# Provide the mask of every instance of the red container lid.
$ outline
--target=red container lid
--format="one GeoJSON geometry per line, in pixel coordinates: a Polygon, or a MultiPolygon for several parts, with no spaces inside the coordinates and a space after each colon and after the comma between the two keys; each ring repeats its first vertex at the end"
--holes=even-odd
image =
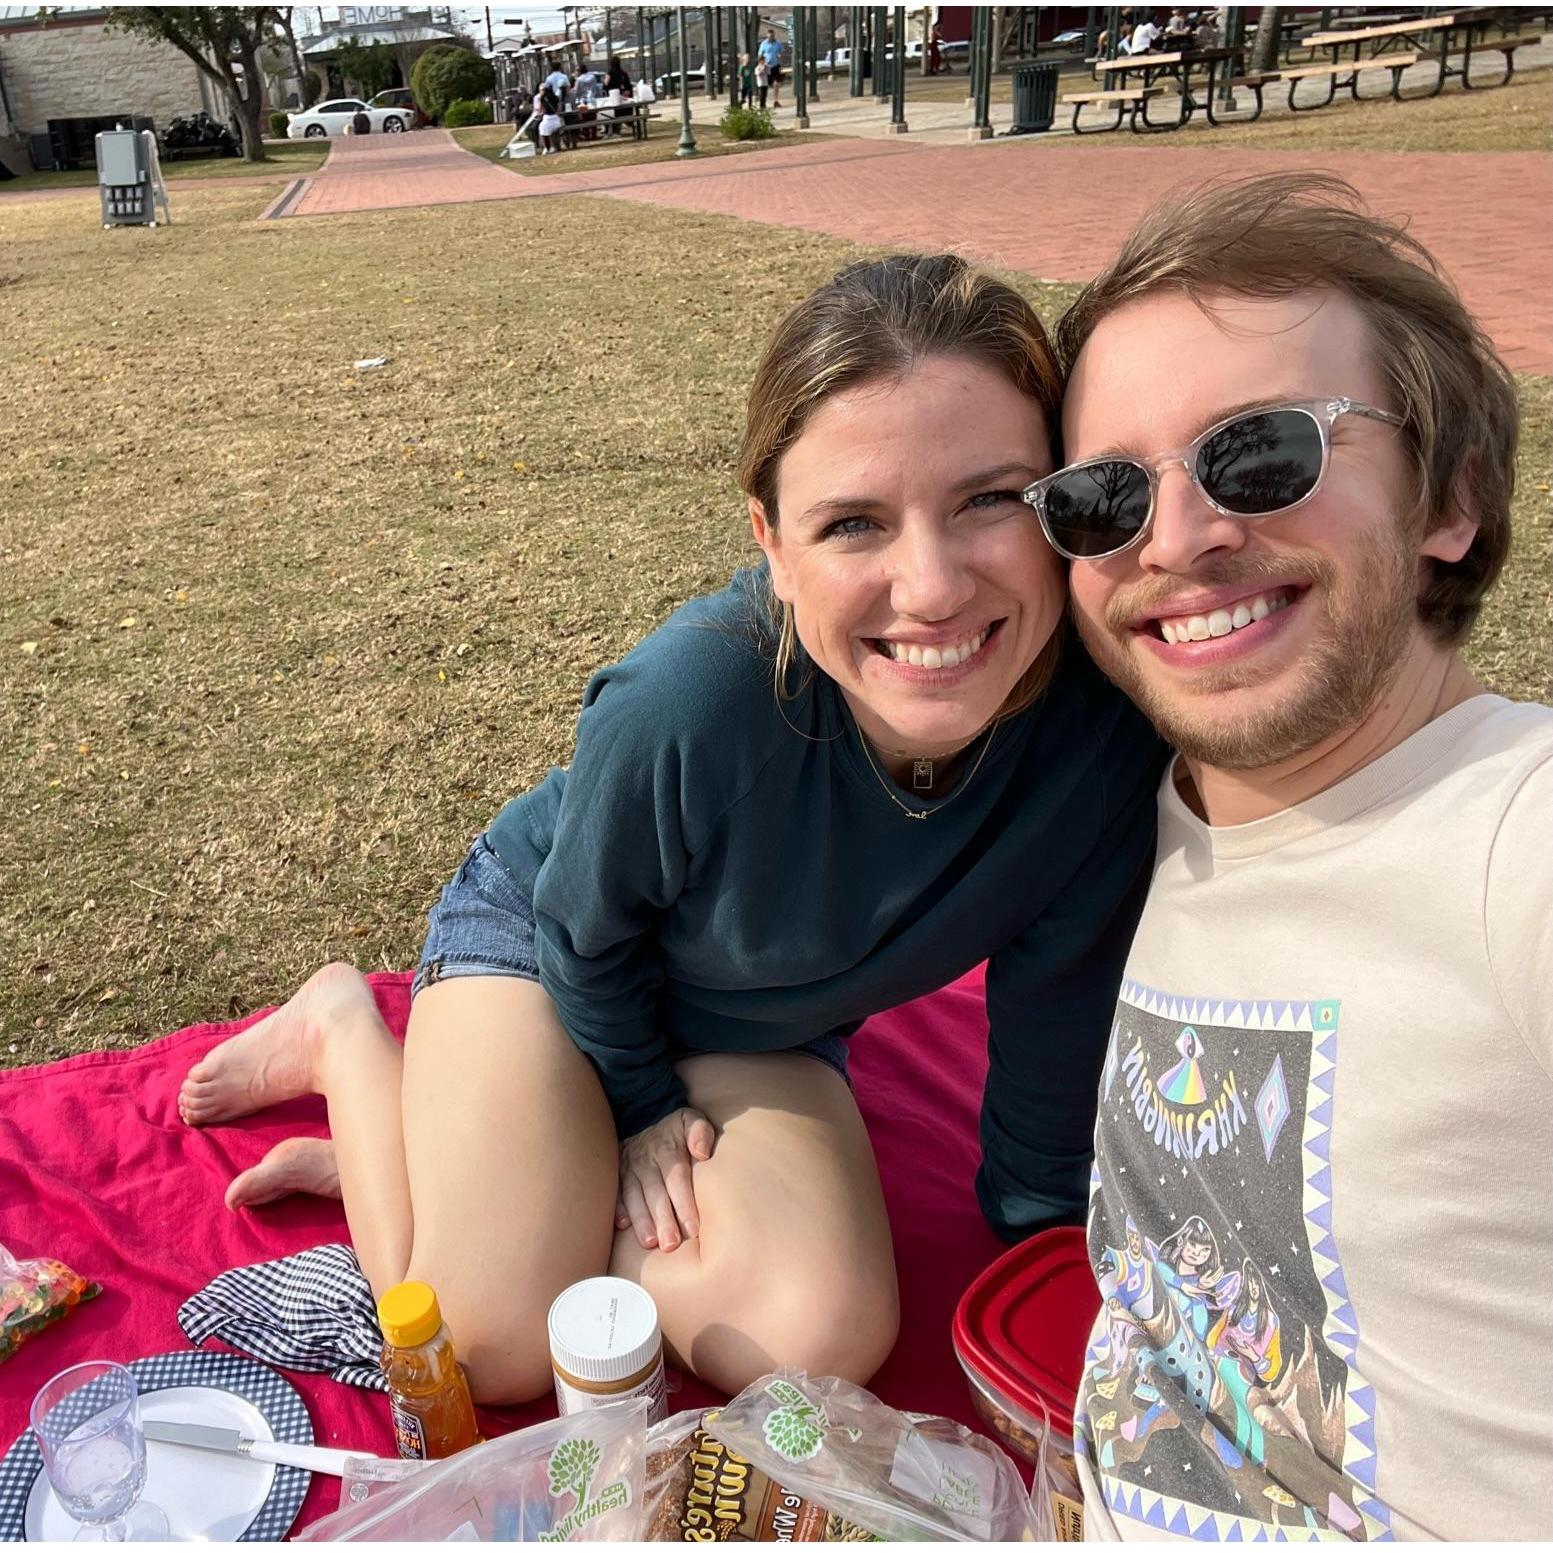
{"type": "Polygon", "coordinates": [[[1039,1234],[1018,1245],[984,1270],[961,1298],[954,1318],[953,1339],[960,1358],[1010,1399],[1040,1416],[1035,1399],[1045,1406],[1054,1427],[1073,1434],[1073,1412],[1090,1331],[1102,1302],[1087,1252],[1085,1231],[1077,1227],[1059,1227],[1039,1234]]]}

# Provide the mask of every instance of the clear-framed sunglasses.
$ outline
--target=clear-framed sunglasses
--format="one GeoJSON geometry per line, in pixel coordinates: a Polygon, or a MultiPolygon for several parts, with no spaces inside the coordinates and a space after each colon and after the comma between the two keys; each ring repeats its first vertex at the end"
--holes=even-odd
{"type": "Polygon", "coordinates": [[[1115,455],[1092,459],[1062,468],[1025,489],[1021,497],[1035,509],[1048,540],[1059,553],[1072,560],[1100,559],[1119,553],[1143,539],[1153,519],[1162,469],[1180,463],[1206,503],[1221,514],[1245,519],[1268,516],[1294,510],[1317,492],[1329,464],[1332,426],[1343,415],[1352,414],[1400,427],[1403,418],[1341,396],[1272,406],[1236,414],[1209,427],[1186,448],[1147,460],[1115,455]]]}

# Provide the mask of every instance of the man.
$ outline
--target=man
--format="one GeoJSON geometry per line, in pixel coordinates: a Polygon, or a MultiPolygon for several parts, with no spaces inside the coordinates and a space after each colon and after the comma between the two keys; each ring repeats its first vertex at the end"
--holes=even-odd
{"type": "Polygon", "coordinates": [[[1134,29],[1125,51],[1130,56],[1147,54],[1152,50],[1156,41],[1162,34],[1151,13],[1143,13],[1142,18],[1134,29]]]}
{"type": "Polygon", "coordinates": [[[555,95],[557,102],[564,106],[571,88],[571,81],[565,70],[557,64],[545,78],[542,85],[549,87],[555,95]]]}
{"type": "Polygon", "coordinates": [[[1101,1084],[1088,1245],[1110,1308],[1095,1324],[1077,1409],[1089,1536],[1250,1540],[1275,1536],[1553,1537],[1553,1052],[1553,710],[1488,694],[1458,652],[1507,556],[1517,423],[1514,381],[1417,241],[1366,213],[1349,187],[1319,174],[1277,174],[1175,197],[1146,219],[1060,324],[1067,468],[1032,490],[1050,538],[1071,556],[1074,614],[1092,655],[1181,753],[1162,785],[1156,876],[1126,971],[1101,1084]]]}
{"type": "Polygon", "coordinates": [[[783,53],[783,45],[777,38],[773,29],[768,29],[765,39],[758,45],[758,52],[766,64],[771,91],[773,108],[780,108],[780,87],[782,80],[781,64],[783,53]]]}

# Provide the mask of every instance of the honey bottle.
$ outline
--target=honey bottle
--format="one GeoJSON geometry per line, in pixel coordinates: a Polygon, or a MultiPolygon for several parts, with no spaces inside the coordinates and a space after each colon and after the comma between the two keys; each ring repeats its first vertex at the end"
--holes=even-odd
{"type": "Polygon", "coordinates": [[[378,1317],[385,1341],[381,1363],[388,1386],[396,1445],[401,1458],[431,1460],[442,1459],[477,1443],[478,1433],[467,1378],[456,1360],[453,1340],[443,1320],[434,1290],[423,1282],[410,1281],[393,1286],[378,1301],[378,1317]]]}

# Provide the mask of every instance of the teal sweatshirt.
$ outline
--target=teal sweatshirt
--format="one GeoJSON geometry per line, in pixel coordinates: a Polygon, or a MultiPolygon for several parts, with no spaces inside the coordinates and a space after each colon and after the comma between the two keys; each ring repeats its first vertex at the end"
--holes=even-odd
{"type": "Polygon", "coordinates": [[[777,703],[762,571],[741,571],[723,592],[689,602],[621,661],[595,674],[585,693],[572,764],[506,805],[488,831],[490,844],[535,906],[538,973],[574,1041],[595,1063],[623,1138],[687,1103],[673,1062],[688,1051],[781,1052],[827,1033],[850,1034],[870,1014],[942,987],[986,958],[990,1067],[982,1108],[978,1198],[992,1226],[1010,1240],[1081,1216],[1087,1195],[1098,1080],[1123,966],[1153,860],[1156,791],[1166,752],[1141,715],[1096,670],[1076,641],[1066,642],[1054,681],[1034,707],[1001,725],[977,773],[929,820],[909,819],[883,790],[835,684],[821,673],[796,698],[777,703]]]}

